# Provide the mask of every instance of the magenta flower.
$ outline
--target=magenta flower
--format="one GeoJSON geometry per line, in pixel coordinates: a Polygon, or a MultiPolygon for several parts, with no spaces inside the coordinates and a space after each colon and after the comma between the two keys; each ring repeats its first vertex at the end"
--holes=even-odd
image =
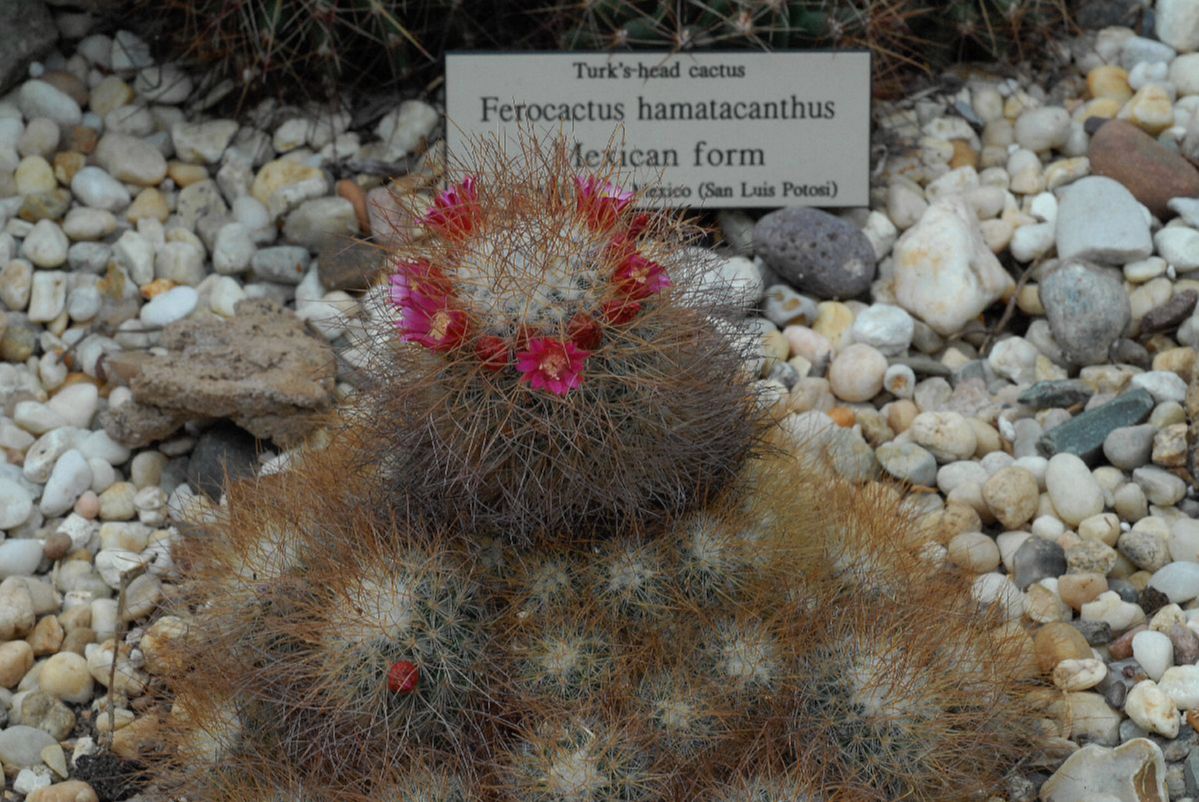
{"type": "Polygon", "coordinates": [[[467,176],[462,182],[440,193],[434,200],[434,207],[428,211],[422,221],[425,225],[435,229],[448,236],[464,236],[469,234],[475,229],[478,208],[477,203],[478,196],[475,176],[467,176]]]}
{"type": "Polygon", "coordinates": [[[390,280],[390,299],[395,307],[402,308],[414,295],[430,299],[440,298],[451,294],[452,289],[448,279],[440,271],[423,261],[400,262],[390,280]]]}
{"type": "Polygon", "coordinates": [[[467,338],[468,320],[465,311],[451,307],[449,297],[431,298],[413,292],[401,306],[401,319],[397,324],[404,342],[416,343],[432,350],[442,352],[451,350],[459,345],[467,338]]]}
{"type": "Polygon", "coordinates": [[[614,283],[626,296],[633,300],[641,300],[659,292],[672,284],[670,277],[661,265],[635,253],[624,259],[614,275],[614,283]]]}
{"type": "Polygon", "coordinates": [[[577,209],[586,216],[593,227],[603,229],[611,228],[616,222],[620,213],[631,203],[634,197],[634,192],[624,190],[609,181],[602,181],[592,175],[586,178],[576,177],[577,201],[577,209]]]}
{"type": "Polygon", "coordinates": [[[542,337],[528,340],[527,350],[517,353],[517,368],[522,374],[521,380],[526,381],[535,389],[545,389],[559,396],[564,396],[571,390],[581,385],[584,364],[590,352],[581,349],[572,342],[542,337]]]}

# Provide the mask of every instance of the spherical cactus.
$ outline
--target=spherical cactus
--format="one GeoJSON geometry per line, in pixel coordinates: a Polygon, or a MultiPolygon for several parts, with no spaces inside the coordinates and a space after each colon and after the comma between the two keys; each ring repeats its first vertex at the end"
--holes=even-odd
{"type": "Polygon", "coordinates": [[[1002,774],[1032,742],[1032,720],[1016,651],[985,628],[988,620],[937,590],[913,588],[911,596],[882,603],[839,595],[816,608],[808,622],[814,639],[796,658],[795,677],[777,706],[780,716],[771,726],[789,741],[793,758],[804,773],[831,797],[859,800],[962,800],[995,788],[1002,774]]]}
{"type": "Polygon", "coordinates": [[[680,511],[731,479],[754,446],[761,426],[753,414],[754,391],[742,367],[742,342],[718,324],[731,318],[727,294],[703,281],[714,256],[695,246],[699,233],[672,217],[636,213],[633,193],[619,188],[606,176],[575,176],[564,145],[543,155],[531,147],[522,156],[483,146],[473,173],[441,194],[424,218],[424,236],[394,254],[390,296],[397,332],[370,371],[375,383],[359,398],[367,462],[381,467],[380,499],[471,528],[512,537],[601,535],[643,527],[680,511]]]}
{"type": "Polygon", "coordinates": [[[506,754],[500,756],[500,798],[506,802],[630,802],[655,799],[662,780],[654,768],[641,731],[632,722],[620,722],[619,718],[581,712],[540,718],[523,729],[506,754]]]}
{"type": "Polygon", "coordinates": [[[432,746],[453,751],[461,746],[487,696],[487,677],[482,663],[490,634],[488,613],[470,562],[461,549],[417,530],[353,529],[346,541],[325,545],[307,575],[307,591],[297,594],[288,617],[265,621],[277,645],[273,653],[260,657],[258,692],[265,695],[297,737],[284,747],[299,762],[329,761],[332,771],[350,761],[364,739],[371,744],[371,765],[385,765],[411,754],[414,749],[432,746]]]}

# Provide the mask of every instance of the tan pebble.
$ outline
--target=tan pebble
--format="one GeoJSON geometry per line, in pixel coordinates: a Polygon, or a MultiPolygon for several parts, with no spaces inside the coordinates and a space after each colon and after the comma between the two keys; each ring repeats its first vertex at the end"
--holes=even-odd
{"type": "Polygon", "coordinates": [[[43,761],[50,768],[59,776],[65,779],[68,775],[65,754],[61,746],[57,744],[53,744],[46,747],[41,751],[40,755],[43,761]]]}
{"type": "Polygon", "coordinates": [[[844,304],[834,301],[825,301],[818,305],[817,319],[812,326],[812,330],[823,336],[833,345],[834,349],[839,349],[845,345],[854,319],[854,315],[851,309],[844,304]]]}
{"type": "MultiPolygon", "coordinates": [[[[43,546],[43,551],[44,555],[48,560],[53,561],[59,560],[66,555],[72,546],[72,542],[70,536],[62,532],[55,532],[45,539],[43,546]]],[[[76,512],[80,512],[76,504],[76,512]]]]}
{"type": "Polygon", "coordinates": [[[73,508],[74,512],[83,517],[90,520],[96,518],[100,510],[100,503],[97,494],[91,490],[86,490],[79,498],[73,508]]]}
{"type": "Polygon", "coordinates": [[[27,640],[35,656],[39,657],[57,653],[60,649],[64,639],[65,633],[57,617],[53,615],[46,615],[36,624],[32,633],[28,636],[27,640]]]}
{"type": "Polygon", "coordinates": [[[166,278],[158,278],[150,282],[141,288],[141,294],[145,300],[150,300],[158,295],[168,291],[176,286],[176,283],[166,278]]]}
{"type": "Polygon", "coordinates": [[[44,693],[65,702],[79,704],[85,703],[91,700],[95,682],[89,672],[86,659],[76,653],[63,651],[48,658],[42,666],[39,676],[39,685],[44,693]]]}
{"type": "Polygon", "coordinates": [[[90,605],[80,605],[67,608],[57,616],[64,629],[68,633],[76,629],[87,628],[91,626],[91,610],[90,605]]]}
{"type": "Polygon", "coordinates": [[[149,187],[142,190],[136,197],[124,213],[125,218],[134,224],[144,219],[152,219],[164,223],[171,214],[166,199],[158,189],[149,187]]]}
{"type": "Polygon", "coordinates": [[[1142,591],[1146,589],[1152,576],[1152,572],[1145,570],[1137,570],[1126,578],[1138,591],[1142,591]]]}
{"type": "Polygon", "coordinates": [[[92,787],[83,781],[75,780],[66,781],[35,790],[26,798],[26,802],[98,802],[98,796],[92,787]]]}
{"type": "Polygon", "coordinates": [[[1180,346],[1161,351],[1154,356],[1151,369],[1174,372],[1187,381],[1193,377],[1196,360],[1196,350],[1191,347],[1184,347],[1180,346]]]}
{"type": "Polygon", "coordinates": [[[1116,118],[1126,120],[1152,136],[1156,136],[1164,130],[1172,125],[1174,121],[1173,105],[1169,95],[1164,88],[1157,84],[1150,83],[1142,87],[1124,106],[1120,111],[1116,118]]]}
{"type": "Polygon", "coordinates": [[[911,399],[901,399],[887,404],[887,422],[891,429],[898,434],[908,430],[919,412],[917,405],[911,399]]]}
{"type": "Polygon", "coordinates": [[[33,650],[26,641],[20,640],[0,644],[0,687],[13,689],[17,685],[33,665],[34,659],[33,650]]]}
{"type": "Polygon", "coordinates": [[[1064,659],[1088,659],[1092,657],[1091,649],[1082,633],[1076,628],[1065,622],[1054,622],[1042,626],[1034,635],[1034,645],[1038,667],[1042,673],[1048,673],[1064,659]]]}
{"type": "Polygon", "coordinates": [[[74,177],[86,164],[86,158],[83,154],[76,151],[57,152],[52,158],[53,170],[54,175],[58,182],[65,186],[69,186],[74,177]]]}
{"type": "Polygon", "coordinates": [[[1113,513],[1101,513],[1085,519],[1078,524],[1078,534],[1084,540],[1094,540],[1114,548],[1121,532],[1119,517],[1113,513]]]}
{"type": "Polygon", "coordinates": [[[207,168],[203,165],[192,164],[179,161],[170,161],[168,165],[167,175],[181,188],[209,179],[207,168]]]}
{"type": "Polygon", "coordinates": [[[1039,295],[1039,287],[1035,284],[1027,284],[1021,288],[1017,296],[1017,305],[1022,312],[1029,315],[1045,315],[1045,310],[1039,295]]]}
{"type": "Polygon", "coordinates": [[[60,648],[60,652],[70,652],[81,656],[84,654],[86,645],[96,642],[96,633],[89,627],[84,627],[72,630],[67,633],[60,648]]]}
{"type": "Polygon", "coordinates": [[[978,574],[985,573],[995,570],[1001,561],[998,547],[993,539],[982,533],[976,532],[963,532],[954,536],[948,543],[948,557],[951,563],[967,571],[978,574]]]}
{"type": "Polygon", "coordinates": [[[1151,456],[1152,462],[1156,465],[1171,468],[1180,468],[1185,466],[1188,452],[1187,436],[1188,425],[1184,423],[1177,423],[1168,426],[1155,433],[1151,456]]]}
{"type": "Polygon", "coordinates": [[[979,158],[978,152],[972,147],[968,141],[959,139],[951,140],[951,144],[953,149],[953,154],[950,158],[949,165],[951,169],[957,169],[963,167],[977,167],[979,158]]]}
{"type": "Polygon", "coordinates": [[[1080,610],[1083,604],[1093,601],[1102,593],[1108,590],[1108,584],[1105,576],[1095,573],[1066,574],[1058,579],[1058,590],[1063,601],[1076,611],[1080,610]]]}
{"type": "Polygon", "coordinates": [[[986,422],[972,416],[967,418],[967,422],[974,431],[977,443],[974,458],[979,459],[989,454],[1002,449],[1002,441],[998,432],[995,428],[986,422]]]}
{"type": "Polygon", "coordinates": [[[82,125],[68,127],[63,133],[63,140],[60,144],[61,150],[75,151],[88,156],[95,150],[99,137],[96,129],[82,125]]]}
{"type": "Polygon", "coordinates": [[[1029,619],[1034,622],[1043,624],[1052,622],[1069,621],[1072,617],[1071,609],[1062,600],[1058,594],[1044,585],[1039,583],[1031,586],[1025,591],[1025,612],[1029,619]]]}
{"type": "Polygon", "coordinates": [[[112,111],[130,103],[135,97],[133,89],[116,75],[105,76],[91,91],[89,102],[90,109],[103,117],[112,111]]]}
{"type": "Polygon", "coordinates": [[[130,723],[113,733],[112,740],[112,751],[120,757],[129,760],[137,760],[142,759],[156,748],[159,734],[159,721],[154,715],[145,715],[135,719],[130,723]]]}
{"type": "Polygon", "coordinates": [[[1038,482],[1035,476],[1025,468],[1010,466],[998,471],[985,482],[982,489],[984,500],[993,514],[1007,530],[1017,530],[1030,520],[1037,509],[1039,498],[1038,482]]]}
{"type": "Polygon", "coordinates": [[[1122,104],[1130,99],[1133,95],[1133,91],[1129,83],[1127,71],[1120,67],[1112,65],[1101,65],[1089,71],[1086,76],[1088,91],[1092,98],[1101,98],[1110,99],[1122,104]]]}
{"type": "Polygon", "coordinates": [[[88,104],[90,94],[87,85],[80,78],[68,71],[55,69],[46,71],[40,76],[40,80],[50,84],[73,99],[82,107],[88,104]]]}
{"type": "Polygon", "coordinates": [[[187,626],[183,620],[175,616],[168,615],[162,617],[147,629],[139,645],[145,659],[145,668],[149,674],[163,674],[170,667],[170,643],[186,634],[187,626]]]}

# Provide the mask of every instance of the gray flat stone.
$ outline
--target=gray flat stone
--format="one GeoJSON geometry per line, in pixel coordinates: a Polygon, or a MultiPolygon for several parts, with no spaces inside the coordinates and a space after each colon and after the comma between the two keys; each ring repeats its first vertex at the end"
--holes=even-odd
{"type": "Polygon", "coordinates": [[[1099,407],[1082,413],[1041,436],[1037,442],[1037,451],[1047,458],[1059,453],[1072,453],[1089,462],[1093,462],[1101,455],[1103,443],[1109,433],[1116,428],[1135,425],[1146,420],[1155,405],[1152,395],[1142,389],[1138,389],[1120,396],[1099,407]]]}
{"type": "Polygon", "coordinates": [[[1022,404],[1038,409],[1069,407],[1079,403],[1085,403],[1093,394],[1093,389],[1082,380],[1066,380],[1038,381],[1019,395],[1018,401],[1022,404]]]}

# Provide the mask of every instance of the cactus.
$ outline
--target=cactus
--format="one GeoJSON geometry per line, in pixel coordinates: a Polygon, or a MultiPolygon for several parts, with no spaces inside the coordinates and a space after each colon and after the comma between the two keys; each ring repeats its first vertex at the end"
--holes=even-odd
{"type": "Polygon", "coordinates": [[[712,257],[694,246],[701,233],[674,217],[639,215],[631,206],[633,195],[618,188],[607,175],[575,180],[564,142],[544,152],[508,157],[496,146],[482,146],[474,172],[440,196],[424,218],[427,235],[396,256],[391,295],[403,344],[384,348],[370,371],[374,380],[356,405],[362,420],[353,422],[366,463],[379,467],[378,503],[390,503],[471,529],[521,539],[562,536],[577,538],[644,529],[686,509],[730,481],[755,446],[763,425],[753,417],[754,388],[742,370],[741,342],[709,324],[709,319],[732,321],[719,289],[703,282],[712,257]]]}
{"type": "Polygon", "coordinates": [[[676,219],[637,215],[611,175],[573,178],[561,149],[543,153],[529,143],[519,162],[491,147],[476,170],[441,195],[425,218],[425,239],[394,257],[393,295],[366,386],[330,424],[334,436],[303,449],[281,474],[237,482],[176,555],[186,578],[177,619],[161,627],[148,654],[165,693],[159,712],[167,749],[150,770],[158,787],[179,797],[219,801],[309,799],[537,802],[961,799],[988,788],[1030,739],[1018,633],[975,607],[963,579],[918,559],[927,532],[892,487],[834,479],[812,440],[799,458],[787,431],[768,432],[720,300],[700,284],[694,234],[676,219]]]}

